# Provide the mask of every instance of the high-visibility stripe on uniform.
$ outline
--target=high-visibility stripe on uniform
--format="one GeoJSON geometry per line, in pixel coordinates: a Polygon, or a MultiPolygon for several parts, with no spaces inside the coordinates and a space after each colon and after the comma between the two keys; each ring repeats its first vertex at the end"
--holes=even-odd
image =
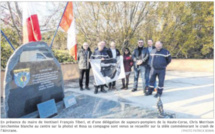
{"type": "Polygon", "coordinates": [[[165,54],[149,54],[152,56],[160,56],[167,57],[171,55],[172,54],[163,55],[165,54]]]}

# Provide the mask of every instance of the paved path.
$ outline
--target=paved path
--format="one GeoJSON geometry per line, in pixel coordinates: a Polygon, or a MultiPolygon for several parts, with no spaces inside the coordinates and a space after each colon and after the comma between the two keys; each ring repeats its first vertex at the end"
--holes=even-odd
{"type": "MultiPolygon", "coordinates": [[[[199,72],[186,72],[168,71],[167,74],[165,84],[165,90],[162,99],[164,105],[164,109],[166,112],[175,113],[177,118],[213,118],[213,73],[199,72]]],[[[152,96],[144,96],[141,88],[138,89],[138,91],[133,93],[131,91],[133,83],[133,75],[130,75],[130,81],[129,90],[123,90],[109,91],[107,94],[101,93],[95,95],[93,92],[94,88],[92,83],[94,79],[91,79],[91,91],[83,90],[85,91],[80,91],[78,87],[78,82],[76,81],[66,83],[65,88],[65,92],[72,92],[89,96],[113,101],[131,105],[132,106],[148,109],[155,111],[157,99],[152,96]]],[[[118,90],[121,86],[121,82],[120,79],[117,83],[118,90]]],[[[141,86],[141,80],[139,80],[139,87],[141,86]]],[[[116,116],[112,115],[111,118],[116,116]]],[[[116,117],[121,117],[118,115],[116,117]]]]}

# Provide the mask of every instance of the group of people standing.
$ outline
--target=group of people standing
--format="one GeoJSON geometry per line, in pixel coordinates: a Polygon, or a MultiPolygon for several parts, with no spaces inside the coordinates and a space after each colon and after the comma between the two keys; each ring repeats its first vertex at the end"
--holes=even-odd
{"type": "MultiPolygon", "coordinates": [[[[125,74],[126,75],[125,79],[122,79],[122,89],[128,89],[129,81],[129,77],[131,73],[133,66],[134,74],[134,82],[132,92],[138,91],[138,84],[139,74],[141,74],[142,80],[142,87],[143,91],[146,96],[151,95],[156,88],[157,92],[155,95],[155,97],[161,96],[163,91],[165,78],[166,70],[167,65],[171,62],[171,57],[170,52],[163,48],[163,42],[157,41],[153,47],[153,40],[148,40],[148,46],[144,48],[144,43],[142,39],[138,39],[138,47],[134,50],[132,55],[128,47],[123,50],[123,59],[125,74]],[[156,77],[158,77],[158,86],[156,86],[156,77]]],[[[111,58],[117,59],[121,55],[119,50],[116,47],[115,42],[112,41],[109,48],[106,47],[106,42],[102,41],[97,44],[97,47],[92,54],[92,52],[89,47],[89,44],[85,42],[82,47],[78,52],[78,56],[79,76],[80,74],[79,82],[80,90],[84,90],[83,83],[83,78],[85,73],[86,78],[85,83],[85,89],[90,90],[89,85],[90,64],[90,59],[99,59],[103,60],[111,58]]],[[[116,83],[115,81],[105,85],[96,85],[94,92],[97,95],[99,88],[101,92],[106,93],[105,87],[108,87],[108,90],[116,90],[116,83]]]]}

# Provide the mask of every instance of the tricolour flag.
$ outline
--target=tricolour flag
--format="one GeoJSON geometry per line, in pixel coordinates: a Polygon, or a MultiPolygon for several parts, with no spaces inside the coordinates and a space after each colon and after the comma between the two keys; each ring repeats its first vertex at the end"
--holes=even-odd
{"type": "Polygon", "coordinates": [[[24,44],[29,42],[36,41],[40,41],[42,37],[41,36],[40,28],[37,14],[35,13],[34,6],[33,2],[27,2],[23,4],[23,42],[24,44]]]}
{"type": "Polygon", "coordinates": [[[77,60],[77,45],[76,40],[75,25],[75,21],[73,9],[75,8],[73,8],[73,4],[72,2],[68,2],[68,3],[65,10],[60,23],[60,27],[66,32],[67,32],[67,47],[69,51],[71,56],[76,60],[77,60]]]}

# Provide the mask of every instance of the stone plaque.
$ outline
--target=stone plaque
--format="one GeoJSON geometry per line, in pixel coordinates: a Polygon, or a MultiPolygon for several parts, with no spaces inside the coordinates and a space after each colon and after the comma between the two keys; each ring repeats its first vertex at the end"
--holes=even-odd
{"type": "Polygon", "coordinates": [[[39,104],[37,106],[40,118],[48,118],[53,116],[57,114],[57,109],[56,104],[54,99],[52,99],[47,101],[46,101],[39,104]]]}
{"type": "Polygon", "coordinates": [[[45,42],[30,42],[19,47],[13,54],[8,61],[7,64],[5,76],[5,107],[6,117],[11,118],[18,118],[33,112],[37,110],[37,104],[38,104],[51,99],[55,99],[56,103],[63,100],[64,94],[63,90],[64,86],[63,82],[63,78],[60,64],[53,55],[52,51],[45,42]]]}
{"type": "Polygon", "coordinates": [[[66,108],[67,108],[71,106],[76,104],[77,103],[76,100],[75,96],[71,95],[72,96],[68,96],[63,99],[64,100],[64,104],[66,108]]]}

